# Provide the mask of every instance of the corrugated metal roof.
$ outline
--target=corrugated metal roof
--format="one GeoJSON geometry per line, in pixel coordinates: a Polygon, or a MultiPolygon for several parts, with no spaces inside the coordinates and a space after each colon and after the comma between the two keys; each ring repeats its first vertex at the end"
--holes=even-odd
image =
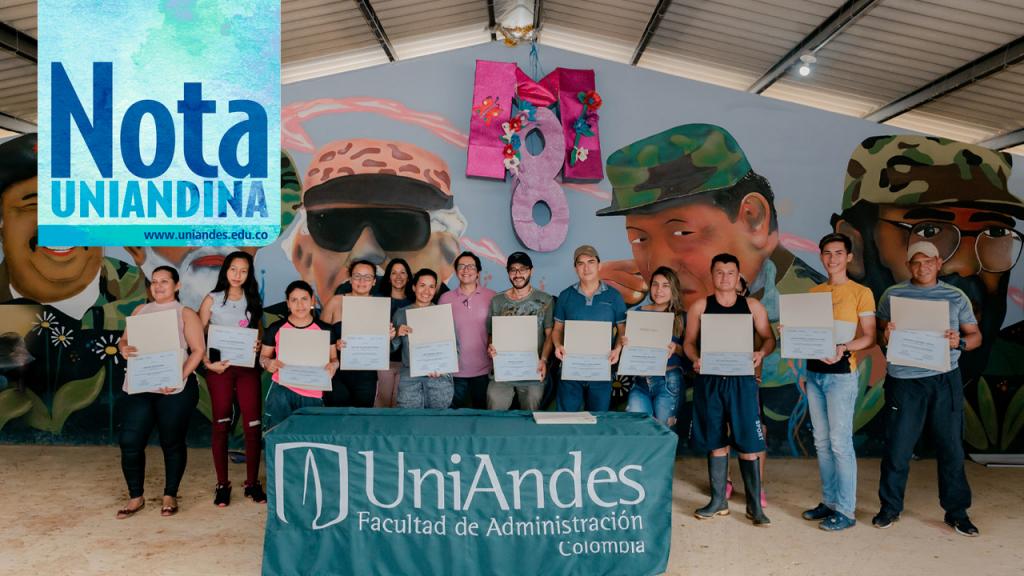
{"type": "MultiPolygon", "coordinates": [[[[746,91],[761,79],[761,94],[861,118],[943,78],[986,54],[1024,38],[1024,0],[677,0],[492,0],[494,16],[498,19],[513,6],[541,6],[539,43],[628,64],[640,53],[637,66],[746,91]],[[804,78],[783,68],[804,49],[814,50],[817,60],[812,74],[804,78]],[[818,33],[818,46],[805,45],[818,33]],[[655,32],[644,38],[650,25],[655,32]],[[775,68],[782,76],[767,74],[775,68]]],[[[491,41],[487,0],[282,0],[282,81],[287,83],[379,64],[389,61],[366,13],[374,13],[396,59],[402,60],[491,41]]],[[[1024,119],[1024,63],[1018,63],[945,93],[928,93],[932,100],[899,112],[886,124],[968,141],[982,141],[1022,129],[1024,119]]],[[[35,123],[35,65],[10,53],[0,51],[0,112],[35,123]]],[[[5,0],[0,8],[0,21],[34,37],[37,25],[35,0],[5,0]]],[[[1021,154],[1024,146],[1003,137],[1007,150],[1021,154]]]]}

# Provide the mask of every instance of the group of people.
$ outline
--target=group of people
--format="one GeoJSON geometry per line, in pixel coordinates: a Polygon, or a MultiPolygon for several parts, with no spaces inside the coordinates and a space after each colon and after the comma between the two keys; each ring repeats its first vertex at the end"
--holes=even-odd
{"type": "MultiPolygon", "coordinates": [[[[120,399],[122,466],[131,499],[116,515],[124,519],[143,509],[144,448],[154,427],[158,428],[167,470],[161,515],[177,513],[177,492],[186,464],[185,438],[190,416],[199,399],[195,370],[203,364],[212,405],[212,446],[217,479],[214,504],[228,506],[232,487],[226,470],[233,405],[238,405],[244,432],[247,470],[245,496],[262,503],[267,497],[258,479],[262,434],[304,406],[396,406],[411,408],[475,408],[507,411],[515,400],[521,410],[541,410],[551,357],[564,359],[566,321],[608,322],[615,327],[606,360],[613,367],[627,342],[625,327],[627,307],[620,293],[599,278],[598,250],[585,244],[574,251],[573,263],[578,280],[555,297],[531,285],[533,264],[527,253],[515,252],[506,261],[510,288],[498,294],[480,284],[481,261],[473,252],[463,252],[453,262],[459,286],[448,291],[433,269],[412,270],[404,260],[392,259],[379,279],[376,264],[361,259],[348,265],[349,279],[317,314],[315,290],[301,279],[290,283],[285,292],[288,315],[266,327],[251,255],[238,251],[226,257],[215,287],[196,312],[178,302],[179,276],[171,266],[152,272],[149,303],[139,306],[132,315],[176,309],[183,362],[182,385],[120,399]],[[338,357],[347,344],[340,334],[342,313],[347,297],[383,296],[391,301],[391,366],[387,371],[339,370],[338,357]],[[457,340],[458,371],[411,377],[407,310],[450,303],[457,340]],[[282,329],[329,330],[331,346],[325,369],[333,382],[328,392],[283,385],[278,380],[283,364],[277,353],[282,329]],[[494,316],[537,317],[537,379],[519,382],[496,382],[491,375],[496,350],[491,341],[494,316]],[[259,328],[258,366],[238,366],[210,357],[203,334],[210,325],[259,328]],[[273,383],[262,399],[260,369],[270,372],[273,383]]],[[[825,530],[840,531],[855,525],[856,469],[852,425],[858,392],[857,353],[887,342],[895,327],[890,315],[892,297],[948,301],[951,370],[942,372],[889,364],[886,380],[886,439],[879,493],[882,507],[871,523],[886,529],[900,518],[912,451],[927,422],[937,448],[940,498],[949,525],[962,535],[979,534],[967,515],[971,495],[964,472],[961,441],[963,397],[957,361],[960,352],[980,347],[981,335],[965,293],[937,279],[941,259],[935,246],[927,242],[911,243],[905,259],[912,278],[888,288],[876,309],[871,291],[847,277],[846,267],[852,260],[851,239],[837,232],[820,240],[820,257],[829,279],[810,291],[832,293],[835,355],[807,362],[804,379],[822,484],[821,503],[802,514],[825,530]]],[[[671,426],[679,409],[684,369],[695,373],[692,432],[696,444],[707,450],[711,501],[694,513],[701,520],[729,514],[729,450],[737,450],[746,496],[746,513],[756,526],[770,525],[762,486],[765,433],[761,420],[757,377],[713,374],[702,371],[700,341],[703,314],[750,314],[756,339],[751,361],[757,374],[762,359],[774,351],[777,339],[764,304],[746,295],[737,257],[723,252],[711,260],[712,293],[683,310],[681,286],[673,270],[664,266],[651,273],[649,298],[635,309],[674,314],[673,333],[666,345],[665,375],[637,377],[630,392],[627,410],[646,413],[671,426]]],[[[608,411],[613,382],[562,380],[557,385],[556,404],[559,411],[608,411]]],[[[126,330],[118,345],[126,359],[137,353],[126,330]]]]}

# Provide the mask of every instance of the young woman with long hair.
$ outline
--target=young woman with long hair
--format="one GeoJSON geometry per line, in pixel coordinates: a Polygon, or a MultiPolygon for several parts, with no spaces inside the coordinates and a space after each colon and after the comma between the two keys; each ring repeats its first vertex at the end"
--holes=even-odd
{"type": "MultiPolygon", "coordinates": [[[[667,267],[659,267],[652,275],[650,285],[650,304],[639,306],[636,310],[673,313],[674,317],[673,330],[670,342],[667,347],[666,371],[664,376],[653,376],[637,377],[634,385],[629,394],[627,411],[645,413],[668,425],[673,424],[676,416],[676,409],[682,386],[682,348],[683,314],[680,284],[674,271],[667,267]]],[[[624,345],[629,343],[623,338],[624,345]]]]}

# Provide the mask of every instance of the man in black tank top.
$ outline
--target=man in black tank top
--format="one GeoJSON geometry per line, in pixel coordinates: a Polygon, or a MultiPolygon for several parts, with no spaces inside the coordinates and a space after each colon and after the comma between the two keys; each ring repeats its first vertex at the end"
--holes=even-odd
{"type": "Polygon", "coordinates": [[[739,296],[736,291],[739,280],[739,261],[732,254],[719,254],[712,259],[711,270],[715,291],[705,299],[697,301],[687,312],[684,349],[699,375],[694,393],[694,412],[693,429],[695,439],[709,451],[708,461],[712,498],[708,505],[694,512],[698,520],[729,514],[728,502],[725,497],[729,448],[731,443],[739,453],[740,467],[746,492],[746,514],[757,526],[767,526],[771,522],[764,514],[760,500],[761,481],[758,463],[758,453],[766,450],[758,403],[758,385],[753,374],[763,359],[773,351],[776,343],[766,309],[757,299],[739,296]],[[752,370],[749,376],[728,376],[707,374],[702,371],[699,344],[702,318],[704,314],[750,315],[754,330],[762,342],[759,349],[752,351],[752,370]]]}

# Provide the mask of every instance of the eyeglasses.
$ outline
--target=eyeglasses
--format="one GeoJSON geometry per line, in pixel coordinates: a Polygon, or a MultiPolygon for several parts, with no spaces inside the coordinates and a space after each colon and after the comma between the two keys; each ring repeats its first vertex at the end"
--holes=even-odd
{"type": "Polygon", "coordinates": [[[375,280],[373,275],[356,274],[351,277],[352,281],[357,281],[362,282],[375,280]]]}
{"type": "Polygon", "coordinates": [[[925,221],[914,224],[886,219],[879,219],[907,232],[908,246],[911,241],[925,240],[935,245],[943,262],[948,261],[958,250],[962,237],[966,236],[975,238],[974,251],[982,269],[993,274],[1007,271],[1014,267],[1020,256],[1024,242],[1021,232],[1010,228],[999,226],[992,226],[976,231],[963,231],[951,222],[925,221]]]}
{"type": "Polygon", "coordinates": [[[530,268],[522,267],[515,267],[507,269],[510,276],[521,276],[526,275],[530,272],[530,268]]]}
{"type": "Polygon", "coordinates": [[[457,266],[457,270],[461,272],[462,271],[476,271],[477,269],[476,265],[474,264],[463,264],[457,266]]]}

